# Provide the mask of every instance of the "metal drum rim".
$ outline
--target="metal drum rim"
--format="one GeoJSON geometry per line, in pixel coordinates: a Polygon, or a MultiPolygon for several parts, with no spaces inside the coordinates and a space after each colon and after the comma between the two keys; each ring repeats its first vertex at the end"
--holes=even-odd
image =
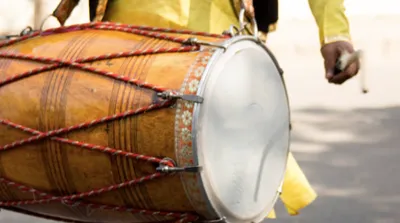
{"type": "MultiPolygon", "coordinates": [[[[199,86],[197,91],[197,95],[202,96],[204,92],[205,85],[212,69],[216,65],[215,63],[218,59],[223,54],[225,49],[229,48],[233,44],[243,41],[252,41],[264,49],[270,57],[276,68],[278,73],[280,73],[281,79],[285,94],[286,102],[288,109],[288,116],[289,122],[291,119],[290,105],[289,101],[287,89],[282,73],[281,69],[277,60],[271,51],[258,39],[252,36],[246,36],[236,36],[231,38],[227,40],[221,44],[224,48],[216,49],[209,61],[206,67],[202,77],[200,81],[199,86]]],[[[214,219],[209,219],[212,220],[219,219],[222,221],[226,221],[225,217],[220,215],[214,207],[211,201],[207,200],[209,212],[212,214],[214,219]]],[[[198,124],[199,115],[201,106],[200,104],[195,104],[193,112],[193,116],[192,129],[195,130],[198,124]]],[[[194,163],[197,165],[201,165],[199,161],[197,143],[197,138],[194,133],[192,136],[193,147],[193,151],[194,163]]],[[[274,200],[272,204],[274,205],[277,201],[279,197],[284,179],[285,174],[286,170],[286,164],[283,170],[280,182],[280,187],[276,189],[278,193],[277,193],[274,200]]],[[[204,180],[201,175],[199,178],[200,183],[202,195],[209,199],[208,194],[204,185],[204,180]]],[[[290,150],[290,146],[291,136],[289,131],[288,143],[288,147],[286,150],[285,163],[287,163],[290,150]]],[[[261,221],[263,219],[273,210],[266,210],[257,220],[261,221]]]]}

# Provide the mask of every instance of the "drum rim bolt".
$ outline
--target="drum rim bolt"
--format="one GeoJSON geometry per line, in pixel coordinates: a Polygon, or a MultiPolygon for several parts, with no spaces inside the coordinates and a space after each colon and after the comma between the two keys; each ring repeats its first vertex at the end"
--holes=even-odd
{"type": "Polygon", "coordinates": [[[192,46],[201,45],[215,47],[220,48],[225,50],[223,51],[227,50],[226,46],[210,42],[204,41],[202,41],[195,37],[191,37],[187,39],[182,43],[185,45],[190,45],[192,46]]]}
{"type": "Polygon", "coordinates": [[[183,100],[192,102],[197,103],[202,103],[204,100],[204,98],[200,96],[196,95],[187,94],[183,94],[175,91],[165,91],[163,92],[157,93],[157,96],[167,100],[177,99],[181,99],[183,100]]]}
{"type": "Polygon", "coordinates": [[[161,161],[159,167],[156,168],[156,171],[169,174],[171,173],[186,172],[196,173],[201,171],[202,169],[202,167],[198,166],[194,166],[178,167],[175,161],[172,159],[168,157],[162,159],[162,163],[161,161]],[[172,163],[173,165],[171,166],[165,163],[172,163]]]}

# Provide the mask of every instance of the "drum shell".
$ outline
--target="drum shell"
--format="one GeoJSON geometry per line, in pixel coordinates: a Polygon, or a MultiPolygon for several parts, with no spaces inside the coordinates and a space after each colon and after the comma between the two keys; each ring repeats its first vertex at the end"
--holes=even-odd
{"type": "MultiPolygon", "coordinates": [[[[104,117],[147,106],[160,100],[155,91],[142,88],[97,74],[73,68],[61,68],[41,73],[5,85],[0,87],[0,118],[43,132],[71,126],[104,117]]],[[[157,164],[140,161],[89,150],[47,139],[5,151],[0,154],[0,176],[59,197],[105,187],[152,174],[157,164]]],[[[60,136],[73,140],[156,157],[170,157],[174,159],[178,156],[175,144],[175,123],[176,107],[169,107],[91,127],[87,129],[74,131],[60,136]]],[[[0,48],[0,52],[16,53],[68,60],[134,50],[165,47],[181,47],[179,43],[115,31],[85,30],[37,37],[0,48]]],[[[186,75],[197,59],[202,56],[200,52],[180,52],[126,57],[92,62],[91,66],[178,91],[183,86],[186,75]]],[[[195,209],[187,197],[179,174],[82,199],[83,201],[151,210],[194,212],[195,209]]],[[[104,210],[93,210],[83,207],[72,207],[68,204],[56,203],[31,205],[18,207],[30,212],[84,222],[150,222],[172,220],[168,218],[142,215],[104,210]]],[[[46,65],[38,61],[4,58],[0,58],[0,80],[46,65]]],[[[8,201],[37,199],[37,195],[22,192],[12,187],[0,184],[0,201],[8,201]]],[[[0,124],[0,146],[33,136],[31,134],[0,124]]],[[[201,36],[197,38],[209,41],[221,41],[221,39],[201,36]]],[[[190,35],[174,35],[185,38],[190,35]]]]}

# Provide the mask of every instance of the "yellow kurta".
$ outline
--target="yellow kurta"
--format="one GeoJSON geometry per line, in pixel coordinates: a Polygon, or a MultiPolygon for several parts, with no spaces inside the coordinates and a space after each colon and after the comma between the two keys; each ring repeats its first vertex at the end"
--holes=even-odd
{"type": "MultiPolygon", "coordinates": [[[[233,9],[230,4],[231,0],[150,0],[146,1],[138,0],[98,0],[99,4],[96,11],[95,21],[106,20],[118,22],[125,22],[145,24],[156,26],[161,26],[175,28],[181,28],[206,31],[206,32],[219,33],[226,30],[231,24],[238,25],[237,19],[233,9]]],[[[321,45],[339,40],[351,41],[348,20],[345,14],[345,9],[343,4],[344,0],[308,0],[310,8],[318,26],[319,30],[319,36],[321,45]]],[[[74,7],[78,4],[79,0],[61,0],[61,2],[53,14],[63,25],[71,13],[74,7]]],[[[237,6],[238,0],[234,0],[237,6]]]]}
{"type": "MultiPolygon", "coordinates": [[[[238,26],[237,12],[237,8],[231,6],[231,0],[111,0],[99,0],[100,3],[97,9],[96,21],[110,21],[131,24],[136,24],[177,29],[181,28],[214,33],[221,33],[229,28],[230,24],[238,26]]],[[[342,0],[309,0],[309,5],[319,29],[319,37],[321,45],[339,40],[343,40],[350,41],[349,26],[342,0]]],[[[294,215],[298,214],[299,210],[305,207],[314,201],[317,196],[291,153],[288,159],[286,175],[285,175],[282,193],[280,197],[288,210],[289,214],[294,215]]],[[[63,24],[76,4],[78,0],[63,0],[58,9],[54,14],[63,24]]],[[[275,218],[275,214],[273,210],[268,217],[275,218]]],[[[237,4],[239,0],[235,0],[237,4]]]]}
{"type": "MultiPolygon", "coordinates": [[[[155,0],[148,1],[138,0],[113,0],[108,2],[107,9],[105,14],[103,20],[110,21],[135,24],[139,23],[144,25],[173,28],[182,28],[213,33],[221,33],[229,28],[232,24],[238,26],[239,24],[236,14],[237,8],[232,7],[231,0],[155,0]]],[[[338,40],[350,40],[349,26],[343,3],[344,0],[309,0],[310,7],[319,28],[319,36],[321,45],[338,40]]],[[[101,20],[101,17],[96,18],[101,20]]]]}

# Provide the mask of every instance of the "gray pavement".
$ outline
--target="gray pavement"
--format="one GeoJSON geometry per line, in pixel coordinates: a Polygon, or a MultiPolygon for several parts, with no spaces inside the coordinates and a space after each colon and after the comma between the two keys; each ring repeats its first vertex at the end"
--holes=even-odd
{"type": "Polygon", "coordinates": [[[303,210],[299,216],[289,218],[281,205],[277,205],[279,218],[276,222],[289,223],[391,223],[400,222],[400,163],[399,137],[400,127],[400,85],[399,66],[397,60],[400,56],[400,33],[393,27],[398,27],[400,16],[387,16],[367,17],[351,17],[354,44],[365,51],[364,68],[361,73],[366,75],[370,93],[365,95],[360,93],[358,77],[342,86],[329,86],[322,77],[322,62],[318,52],[318,46],[315,36],[316,31],[312,21],[285,21],[281,26],[280,32],[270,38],[271,43],[285,71],[293,112],[293,132],[292,151],[320,196],[311,206],[303,210]]]}
{"type": "MultiPolygon", "coordinates": [[[[323,78],[322,65],[318,47],[317,31],[312,20],[281,21],[278,32],[270,36],[270,44],[285,72],[293,114],[293,133],[292,150],[319,196],[315,203],[303,210],[299,216],[289,217],[280,203],[277,205],[278,219],[274,222],[285,223],[389,223],[400,222],[400,149],[400,87],[399,63],[400,53],[400,16],[370,17],[352,17],[352,26],[354,42],[366,52],[363,73],[367,75],[367,81],[371,91],[365,95],[360,94],[358,77],[342,86],[328,85],[323,78]]],[[[0,222],[13,223],[47,223],[47,221],[27,217],[7,212],[0,212],[0,222]]]]}

